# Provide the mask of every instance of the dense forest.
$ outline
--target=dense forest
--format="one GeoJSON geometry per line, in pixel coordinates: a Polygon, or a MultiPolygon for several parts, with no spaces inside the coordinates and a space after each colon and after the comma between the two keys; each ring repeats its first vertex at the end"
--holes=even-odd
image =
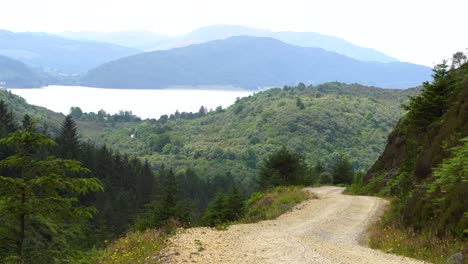
{"type": "Polygon", "coordinates": [[[83,137],[121,151],[146,158],[153,164],[163,163],[171,165],[176,171],[190,167],[201,177],[211,179],[228,173],[249,190],[254,190],[256,168],[268,155],[284,146],[294,152],[304,156],[309,168],[319,163],[328,168],[332,161],[342,155],[348,156],[355,171],[366,171],[383,149],[386,137],[403,113],[399,105],[406,102],[409,95],[417,95],[417,89],[403,90],[389,90],[337,83],[329,83],[321,85],[307,87],[302,84],[296,87],[287,87],[272,89],[239,100],[227,109],[218,108],[210,110],[203,106],[198,113],[177,112],[168,116],[164,115],[157,119],[138,121],[129,113],[122,112],[119,119],[129,122],[119,122],[104,111],[97,113],[84,113],[75,107],[72,111],[83,137]]]}

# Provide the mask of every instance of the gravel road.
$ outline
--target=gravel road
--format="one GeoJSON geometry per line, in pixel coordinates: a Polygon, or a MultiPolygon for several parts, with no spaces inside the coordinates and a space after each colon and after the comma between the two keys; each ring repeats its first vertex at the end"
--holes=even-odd
{"type": "Polygon", "coordinates": [[[336,187],[307,188],[307,190],[318,195],[319,199],[307,201],[299,205],[291,212],[283,215],[276,219],[252,224],[233,225],[223,232],[208,228],[193,228],[182,231],[170,239],[168,249],[162,254],[161,263],[230,263],[234,264],[247,263],[257,264],[264,263],[286,263],[290,264],[301,263],[376,263],[380,264],[393,263],[424,263],[414,260],[373,250],[365,246],[365,232],[368,226],[380,216],[387,202],[381,198],[362,196],[350,196],[342,194],[344,188],[336,187]]]}

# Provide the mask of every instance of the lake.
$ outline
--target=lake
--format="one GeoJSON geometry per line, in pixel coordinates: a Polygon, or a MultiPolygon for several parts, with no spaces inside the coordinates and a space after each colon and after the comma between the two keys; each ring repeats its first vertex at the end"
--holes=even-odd
{"type": "Polygon", "coordinates": [[[213,110],[218,106],[225,108],[234,103],[237,97],[241,98],[246,96],[253,95],[252,91],[239,90],[229,91],[225,90],[181,89],[144,90],[140,89],[104,89],[76,86],[48,86],[48,87],[33,89],[11,89],[12,93],[16,94],[26,99],[31,104],[45,107],[56,112],[61,112],[67,115],[72,106],[78,106],[85,112],[98,112],[101,108],[111,114],[117,113],[120,110],[130,110],[136,115],[142,118],[157,118],[165,114],[169,115],[175,113],[177,109],[180,112],[197,112],[202,105],[213,110]]]}

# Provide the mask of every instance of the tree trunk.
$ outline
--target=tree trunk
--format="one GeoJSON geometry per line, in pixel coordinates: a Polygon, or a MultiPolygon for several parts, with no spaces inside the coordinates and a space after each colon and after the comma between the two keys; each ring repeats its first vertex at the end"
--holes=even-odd
{"type": "MultiPolygon", "coordinates": [[[[20,216],[20,229],[19,238],[17,244],[17,248],[18,264],[22,264],[24,263],[23,254],[23,246],[25,234],[25,213],[24,210],[20,216]]],[[[22,207],[24,206],[25,202],[25,190],[23,187],[21,190],[21,201],[22,207]]]]}

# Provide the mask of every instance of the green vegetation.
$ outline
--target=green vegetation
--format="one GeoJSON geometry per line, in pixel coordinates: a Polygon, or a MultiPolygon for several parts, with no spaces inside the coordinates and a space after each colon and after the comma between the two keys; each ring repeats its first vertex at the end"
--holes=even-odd
{"type": "Polygon", "coordinates": [[[284,147],[278,151],[268,156],[265,162],[260,167],[260,171],[257,179],[259,188],[264,189],[270,188],[276,186],[294,185],[303,184],[307,181],[308,182],[313,183],[313,179],[306,179],[309,175],[307,172],[307,167],[304,162],[303,157],[297,154],[290,152],[284,147]]]}
{"type": "Polygon", "coordinates": [[[137,159],[111,152],[105,146],[97,147],[90,143],[80,142],[77,134],[76,125],[71,117],[67,116],[56,139],[57,145],[47,134],[47,129],[34,127],[35,121],[26,114],[20,126],[12,111],[0,99],[0,190],[0,206],[2,225],[0,229],[0,258],[2,263],[6,262],[31,263],[31,258],[36,263],[44,263],[74,261],[86,250],[106,239],[112,238],[127,230],[144,205],[150,202],[153,195],[153,184],[154,176],[147,162],[143,163],[137,159]]]}
{"type": "MultiPolygon", "coordinates": [[[[399,105],[406,102],[409,95],[416,95],[418,90],[389,90],[337,83],[330,83],[322,85],[305,87],[305,85],[272,89],[239,100],[227,109],[218,108],[212,111],[192,113],[176,113],[169,116],[164,115],[157,120],[150,120],[126,122],[115,122],[108,118],[100,121],[85,121],[85,118],[78,122],[78,127],[83,137],[126,153],[146,158],[154,166],[161,163],[170,164],[176,174],[181,173],[187,168],[192,168],[196,174],[205,179],[212,179],[229,173],[242,188],[250,192],[256,189],[256,170],[262,160],[282,147],[286,145],[290,152],[303,156],[305,164],[312,169],[318,162],[323,168],[324,183],[331,183],[331,164],[342,155],[347,156],[355,171],[367,170],[383,149],[386,137],[403,113],[399,105]],[[303,103],[304,109],[297,106],[297,97],[303,103]]],[[[83,116],[94,116],[89,113],[83,116]]]]}
{"type": "Polygon", "coordinates": [[[98,250],[94,249],[85,256],[78,263],[112,263],[125,264],[148,263],[158,263],[159,252],[165,247],[164,241],[167,236],[157,230],[152,229],[148,229],[142,232],[132,232],[128,233],[107,245],[105,243],[105,248],[98,250]]]}
{"type": "Polygon", "coordinates": [[[394,197],[391,208],[382,224],[384,230],[376,231],[371,244],[386,250],[384,247],[399,248],[398,252],[439,262],[445,257],[467,247],[468,231],[468,195],[467,191],[468,187],[468,126],[468,65],[463,57],[455,56],[450,67],[445,61],[434,68],[433,82],[424,84],[420,95],[410,98],[409,104],[403,106],[409,111],[400,121],[396,129],[389,136],[388,143],[383,153],[364,178],[363,183],[352,186],[351,190],[364,194],[376,194],[394,197]],[[394,230],[403,237],[392,242],[393,236],[389,236],[387,230],[394,230]],[[411,237],[406,244],[397,245],[402,239],[411,237]]]}
{"type": "Polygon", "coordinates": [[[54,145],[53,141],[44,134],[37,132],[32,123],[23,131],[10,133],[7,137],[0,140],[0,144],[10,145],[15,148],[15,153],[0,161],[0,166],[2,173],[6,172],[9,176],[0,176],[0,212],[2,223],[0,230],[0,237],[3,245],[0,254],[2,261],[9,263],[27,263],[33,260],[37,263],[45,263],[50,262],[54,259],[61,259],[74,252],[69,242],[76,238],[86,220],[92,217],[95,212],[95,208],[90,206],[80,206],[78,197],[89,192],[103,190],[100,181],[95,178],[82,178],[75,175],[90,173],[75,160],[60,159],[46,154],[45,149],[54,145]]]}
{"type": "MultiPolygon", "coordinates": [[[[286,187],[291,193],[281,189],[275,189],[278,194],[261,196],[257,202],[274,207],[264,210],[255,202],[251,202],[252,208],[242,206],[244,198],[260,188],[265,189],[281,184],[347,183],[352,177],[353,171],[367,168],[384,144],[384,135],[388,133],[402,113],[397,104],[407,102],[408,95],[415,95],[418,90],[385,90],[355,85],[330,83],[322,85],[307,87],[303,84],[265,91],[239,100],[227,109],[217,108],[214,112],[202,107],[197,113],[177,113],[154,120],[141,120],[127,110],[112,116],[103,111],[96,113],[84,113],[77,107],[71,108],[71,115],[65,117],[40,108],[29,106],[21,99],[5,91],[0,93],[5,102],[13,105],[12,112],[6,110],[2,120],[10,120],[27,112],[30,116],[22,122],[28,125],[30,119],[40,118],[49,123],[40,127],[39,131],[52,134],[59,145],[46,151],[60,158],[75,159],[91,172],[85,177],[96,178],[103,183],[104,191],[80,196],[79,201],[86,206],[94,206],[97,210],[95,216],[83,225],[78,236],[73,240],[66,240],[76,252],[69,259],[78,259],[87,250],[107,240],[111,240],[129,230],[142,231],[148,228],[163,228],[168,225],[187,226],[202,225],[220,226],[227,222],[243,221],[244,216],[258,220],[280,214],[306,198],[291,187],[286,187]],[[267,186],[258,186],[257,178],[263,168],[265,177],[272,172],[285,182],[270,182],[267,176],[267,186]],[[283,165],[293,165],[295,174],[284,173],[283,165]],[[89,139],[100,144],[94,146],[89,139]],[[132,156],[111,150],[116,149],[132,156]],[[278,198],[278,202],[268,202],[278,198]]],[[[4,125],[5,131],[3,137],[21,127],[15,120],[15,126],[4,125]]],[[[9,153],[9,149],[4,147],[1,153],[9,153]]]]}
{"type": "Polygon", "coordinates": [[[263,220],[269,220],[274,219],[283,214],[291,210],[296,205],[308,199],[318,198],[315,195],[304,191],[302,186],[279,186],[264,192],[254,192],[245,203],[245,212],[244,217],[239,221],[243,223],[248,223],[257,222],[263,220]]]}

